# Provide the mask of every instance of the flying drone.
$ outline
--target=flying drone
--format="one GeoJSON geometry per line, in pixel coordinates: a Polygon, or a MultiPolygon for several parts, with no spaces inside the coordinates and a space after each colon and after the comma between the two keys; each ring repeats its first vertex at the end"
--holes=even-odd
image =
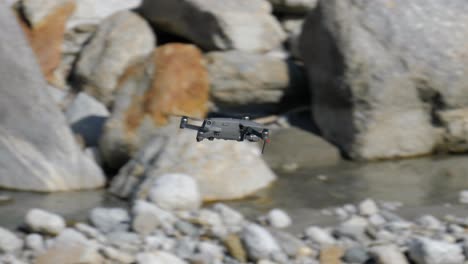
{"type": "Polygon", "coordinates": [[[190,120],[197,120],[197,119],[185,116],[181,116],[180,127],[182,129],[188,128],[187,129],[197,130],[197,134],[196,138],[197,142],[207,139],[211,141],[215,139],[233,140],[240,141],[247,140],[251,142],[256,142],[263,140],[262,154],[263,153],[266,143],[269,143],[269,130],[257,122],[251,121],[249,117],[237,118],[222,118],[218,117],[214,118],[208,118],[204,120],[199,120],[203,122],[201,126],[194,125],[189,123],[190,120]]]}

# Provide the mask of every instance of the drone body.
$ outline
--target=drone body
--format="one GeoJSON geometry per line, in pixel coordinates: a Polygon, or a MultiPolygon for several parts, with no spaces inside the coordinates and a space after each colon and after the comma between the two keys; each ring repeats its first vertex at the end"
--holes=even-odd
{"type": "Polygon", "coordinates": [[[252,142],[256,142],[260,140],[264,141],[262,153],[266,143],[269,143],[269,130],[260,124],[252,121],[246,117],[242,119],[230,118],[210,118],[203,120],[202,126],[197,126],[189,123],[189,117],[183,116],[180,123],[180,128],[182,129],[186,128],[190,129],[197,130],[197,134],[196,139],[198,142],[204,139],[212,140],[217,139],[231,140],[242,141],[247,140],[252,142]]]}

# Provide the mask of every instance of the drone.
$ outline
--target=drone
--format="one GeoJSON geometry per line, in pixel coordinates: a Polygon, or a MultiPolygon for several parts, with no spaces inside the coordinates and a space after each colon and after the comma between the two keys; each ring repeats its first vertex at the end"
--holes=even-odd
{"type": "Polygon", "coordinates": [[[198,120],[198,119],[182,116],[180,123],[180,129],[186,129],[198,130],[196,138],[197,142],[207,139],[211,141],[215,139],[233,140],[240,141],[247,140],[251,142],[256,142],[263,140],[262,154],[264,151],[266,143],[269,143],[269,130],[262,125],[253,121],[251,121],[249,117],[237,118],[222,118],[218,117],[214,118],[208,118],[204,120],[199,120],[203,122],[201,126],[194,125],[189,123],[189,120],[198,120]]]}

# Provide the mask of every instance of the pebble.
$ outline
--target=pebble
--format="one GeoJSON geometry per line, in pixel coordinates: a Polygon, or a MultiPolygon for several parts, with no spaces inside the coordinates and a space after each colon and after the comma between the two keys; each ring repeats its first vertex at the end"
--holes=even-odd
{"type": "Polygon", "coordinates": [[[105,257],[115,263],[126,264],[134,263],[135,261],[135,257],[127,253],[117,249],[113,247],[103,247],[100,251],[105,257]]]}
{"type": "Polygon", "coordinates": [[[213,210],[219,214],[224,224],[229,227],[237,228],[241,228],[241,227],[245,220],[243,215],[237,211],[228,206],[221,203],[218,203],[213,206],[213,210]]]}
{"type": "Polygon", "coordinates": [[[268,259],[273,253],[281,251],[280,247],[277,242],[267,229],[256,224],[249,223],[245,226],[242,232],[242,239],[245,245],[247,253],[253,260],[268,259]]]}
{"type": "Polygon", "coordinates": [[[321,250],[319,260],[320,260],[320,264],[341,264],[341,259],[344,253],[343,249],[339,247],[335,246],[329,246],[331,247],[326,247],[321,250]]]}
{"type": "Polygon", "coordinates": [[[32,209],[27,212],[25,219],[25,222],[29,229],[33,231],[51,235],[58,235],[61,231],[65,229],[66,225],[64,218],[59,215],[51,213],[41,209],[32,209]]]}
{"type": "Polygon", "coordinates": [[[359,213],[364,216],[370,216],[375,214],[378,213],[379,210],[377,205],[374,200],[370,199],[366,199],[360,203],[358,207],[359,209],[359,213]]]}
{"type": "Polygon", "coordinates": [[[335,238],[327,231],[319,227],[315,226],[311,226],[305,230],[305,235],[314,242],[319,244],[320,245],[324,246],[331,245],[335,244],[336,242],[335,238]]]}
{"type": "Polygon", "coordinates": [[[25,244],[26,248],[30,249],[37,253],[37,252],[41,252],[45,250],[45,246],[43,237],[41,235],[34,233],[26,236],[25,240],[25,244]]]}
{"type": "Polygon", "coordinates": [[[238,261],[242,262],[246,262],[247,258],[247,255],[244,248],[240,238],[237,235],[233,234],[229,234],[223,241],[223,242],[229,253],[232,256],[238,261]]]}
{"type": "Polygon", "coordinates": [[[365,248],[361,247],[362,246],[358,246],[356,247],[352,247],[347,249],[344,254],[343,256],[343,260],[348,263],[365,263],[370,257],[365,248]]]}
{"type": "Polygon", "coordinates": [[[468,204],[468,190],[462,190],[464,191],[460,191],[459,196],[459,202],[463,204],[468,204]]]}
{"type": "Polygon", "coordinates": [[[170,213],[158,207],[154,204],[144,200],[137,200],[132,208],[132,213],[133,217],[132,222],[132,226],[133,230],[142,235],[147,235],[150,233],[163,223],[167,224],[171,224],[175,222],[176,218],[170,213]]]}
{"type": "Polygon", "coordinates": [[[292,221],[290,217],[284,210],[278,209],[272,209],[267,215],[267,220],[269,224],[273,227],[278,228],[285,228],[291,225],[292,221]]]}
{"type": "Polygon", "coordinates": [[[434,216],[428,215],[424,215],[416,220],[417,223],[421,226],[427,229],[436,230],[440,230],[444,228],[444,227],[440,221],[436,218],[434,216]]]}
{"type": "Polygon", "coordinates": [[[4,228],[0,227],[0,253],[11,253],[18,250],[22,248],[24,243],[23,242],[17,235],[10,231],[4,228]]]}
{"type": "Polygon", "coordinates": [[[368,221],[364,218],[359,216],[354,216],[349,219],[344,222],[343,222],[337,227],[336,232],[339,236],[345,236],[351,238],[355,240],[365,240],[366,238],[365,232],[368,225],[368,221]]]}
{"type": "Polygon", "coordinates": [[[380,264],[408,264],[408,262],[406,258],[403,254],[395,245],[383,245],[381,246],[377,246],[370,249],[371,254],[376,261],[380,264]]]}
{"type": "Polygon", "coordinates": [[[149,192],[149,199],[163,209],[172,210],[191,210],[198,209],[201,204],[201,196],[197,182],[190,176],[183,174],[166,174],[157,178],[154,183],[149,192]]]}
{"type": "Polygon", "coordinates": [[[465,258],[462,252],[462,248],[458,245],[440,241],[433,240],[428,238],[418,237],[410,241],[408,247],[409,255],[412,260],[418,264],[458,264],[463,263],[465,258]]]}
{"type": "Polygon", "coordinates": [[[104,233],[107,233],[115,231],[125,231],[129,229],[130,217],[128,212],[122,208],[94,208],[91,212],[89,217],[92,224],[99,230],[104,233]]]}

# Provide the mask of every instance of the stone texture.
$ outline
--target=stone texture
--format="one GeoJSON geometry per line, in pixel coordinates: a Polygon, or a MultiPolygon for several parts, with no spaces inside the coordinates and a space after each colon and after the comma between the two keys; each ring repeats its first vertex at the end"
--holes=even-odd
{"type": "Polygon", "coordinates": [[[130,217],[127,211],[121,208],[98,208],[93,209],[90,213],[89,217],[90,221],[98,230],[102,232],[107,233],[115,231],[124,231],[128,229],[130,222],[130,217]]]}
{"type": "Polygon", "coordinates": [[[16,189],[42,191],[59,191],[101,187],[104,183],[104,177],[100,168],[90,159],[84,155],[75,142],[62,114],[47,93],[46,84],[42,76],[33,54],[22,34],[11,11],[1,3],[0,8],[0,31],[10,37],[0,39],[0,78],[3,80],[0,85],[0,172],[0,186],[16,189]]]}
{"type": "Polygon", "coordinates": [[[24,20],[18,15],[18,19],[26,35],[40,65],[44,76],[50,82],[54,83],[54,79],[53,72],[59,65],[62,57],[61,53],[67,19],[71,16],[75,8],[75,2],[71,0],[21,0],[21,12],[26,20],[24,20]]]}
{"type": "Polygon", "coordinates": [[[187,44],[172,43],[160,46],[156,50],[155,56],[156,70],[151,89],[147,94],[146,99],[147,114],[150,114],[154,120],[154,123],[160,125],[167,124],[169,115],[186,115],[197,118],[202,118],[206,115],[210,88],[207,71],[202,53],[196,46],[187,44]]]}
{"type": "MultiPolygon", "coordinates": [[[[467,51],[465,44],[468,37],[467,25],[464,21],[468,5],[464,0],[453,1],[448,5],[436,0],[399,1],[345,1],[334,0],[321,2],[318,9],[310,14],[305,23],[301,43],[301,52],[307,66],[310,84],[314,95],[313,115],[323,134],[326,138],[338,144],[350,157],[358,159],[376,159],[406,157],[431,153],[440,140],[439,132],[450,136],[450,123],[441,123],[437,116],[438,112],[465,108],[468,102],[466,82],[468,67],[463,58],[467,51]]],[[[456,119],[454,126],[461,121],[456,119]]]]}
{"type": "Polygon", "coordinates": [[[278,22],[271,14],[271,6],[266,0],[227,0],[222,2],[215,0],[194,0],[172,1],[161,1],[145,0],[140,8],[142,15],[158,27],[164,30],[184,37],[192,41],[206,50],[220,50],[235,49],[251,51],[263,51],[270,50],[279,46],[286,37],[278,22]]]}
{"type": "Polygon", "coordinates": [[[330,246],[321,249],[319,259],[321,264],[342,264],[341,259],[344,253],[343,249],[337,246],[330,246]]]}
{"type": "Polygon", "coordinates": [[[186,115],[194,117],[204,117],[207,111],[209,92],[208,76],[200,50],[192,45],[174,43],[163,45],[157,48],[154,55],[154,63],[157,70],[152,74],[153,61],[151,59],[140,65],[136,65],[128,74],[128,78],[121,80],[121,85],[117,94],[111,119],[106,125],[101,147],[106,161],[113,167],[121,167],[137,149],[146,144],[152,138],[156,136],[166,136],[174,132],[175,127],[171,126],[167,127],[170,115],[186,115]]]}
{"type": "Polygon", "coordinates": [[[463,263],[465,258],[462,252],[462,248],[458,245],[449,243],[442,241],[438,241],[426,238],[416,238],[409,242],[408,248],[410,259],[414,261],[417,264],[456,264],[463,263]]]}
{"type": "Polygon", "coordinates": [[[104,262],[103,257],[99,254],[97,246],[87,239],[80,233],[72,229],[65,229],[56,239],[53,245],[47,249],[44,253],[36,257],[35,264],[70,264],[77,263],[96,264],[100,264],[104,262]]]}
{"type": "Polygon", "coordinates": [[[267,229],[255,224],[247,224],[242,233],[242,239],[245,245],[248,254],[251,259],[256,260],[262,259],[267,259],[274,253],[281,252],[281,249],[274,237],[270,233],[267,229]]]}
{"type": "Polygon", "coordinates": [[[23,247],[23,241],[15,234],[8,230],[1,227],[0,228],[0,253],[13,253],[23,247]]]}
{"type": "Polygon", "coordinates": [[[99,26],[96,32],[90,41],[83,49],[77,62],[73,77],[81,89],[94,96],[106,104],[110,104],[113,100],[113,95],[118,86],[121,77],[131,65],[146,58],[152,53],[155,43],[155,38],[149,25],[138,15],[128,11],[121,11],[105,19],[99,26]]]}
{"type": "Polygon", "coordinates": [[[371,248],[370,252],[378,264],[408,264],[408,262],[404,254],[394,245],[381,245],[383,246],[378,246],[371,248]]]}
{"type": "Polygon", "coordinates": [[[140,253],[136,256],[137,264],[169,264],[167,263],[176,264],[186,264],[188,263],[178,257],[170,253],[161,251],[157,251],[159,252],[151,253],[140,253]]]}
{"type": "Polygon", "coordinates": [[[66,225],[65,224],[65,220],[59,215],[48,212],[41,209],[30,209],[26,215],[25,220],[26,224],[32,231],[52,235],[58,235],[61,231],[65,229],[66,225]]]}
{"type": "Polygon", "coordinates": [[[75,98],[67,108],[65,112],[65,115],[74,133],[80,135],[83,139],[87,146],[97,146],[102,133],[102,129],[106,120],[109,115],[109,112],[103,104],[85,93],[81,92],[75,98]]]}
{"type": "Polygon", "coordinates": [[[170,210],[195,210],[199,208],[201,204],[201,197],[197,182],[190,176],[183,174],[174,173],[170,174],[165,174],[156,178],[149,192],[149,199],[163,209],[170,210]]]}
{"type": "MultiPolygon", "coordinates": [[[[132,190],[141,182],[143,182],[137,193],[137,197],[147,197],[153,182],[158,176],[168,173],[185,173],[195,178],[199,186],[202,197],[205,201],[241,198],[269,185],[276,177],[262,159],[260,150],[256,144],[249,142],[236,142],[223,140],[196,142],[194,135],[191,131],[183,130],[178,130],[174,128],[172,136],[168,139],[164,147],[160,147],[159,142],[154,142],[156,151],[144,158],[140,156],[126,167],[126,173],[119,174],[112,182],[111,191],[119,196],[128,197],[132,194],[132,190]]],[[[150,143],[146,148],[154,148],[150,143]]]]}
{"type": "Polygon", "coordinates": [[[234,50],[223,52],[211,52],[206,55],[211,85],[211,95],[214,101],[219,104],[236,105],[279,103],[283,97],[289,94],[300,93],[306,84],[302,71],[294,62],[275,57],[257,53],[234,50]]]}
{"type": "Polygon", "coordinates": [[[69,29],[74,28],[80,25],[87,24],[99,24],[103,20],[108,17],[120,11],[129,10],[139,7],[141,3],[141,0],[108,0],[104,1],[86,0],[75,0],[77,5],[76,9],[72,16],[67,23],[67,28],[69,29]]]}

